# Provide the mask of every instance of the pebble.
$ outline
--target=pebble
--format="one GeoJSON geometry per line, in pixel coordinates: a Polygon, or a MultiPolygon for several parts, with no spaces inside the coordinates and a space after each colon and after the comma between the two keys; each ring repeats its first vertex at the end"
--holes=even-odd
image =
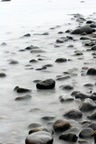
{"type": "Polygon", "coordinates": [[[64,114],[63,116],[68,118],[71,119],[78,119],[82,118],[82,112],[78,110],[72,109],[74,110],[71,110],[64,114]]]}
{"type": "Polygon", "coordinates": [[[82,130],[81,131],[79,135],[80,138],[91,138],[93,135],[93,131],[94,133],[93,129],[89,128],[86,128],[82,130]]]}
{"type": "Polygon", "coordinates": [[[26,88],[22,88],[18,86],[17,86],[13,89],[18,93],[22,93],[31,92],[31,90],[26,88]]]}
{"type": "Polygon", "coordinates": [[[60,140],[64,140],[70,142],[76,142],[78,138],[78,137],[75,133],[71,132],[69,133],[65,133],[60,135],[59,138],[60,140]]]}
{"type": "Polygon", "coordinates": [[[55,81],[52,79],[47,79],[45,80],[40,82],[36,84],[37,89],[54,89],[55,87],[55,81]]]}

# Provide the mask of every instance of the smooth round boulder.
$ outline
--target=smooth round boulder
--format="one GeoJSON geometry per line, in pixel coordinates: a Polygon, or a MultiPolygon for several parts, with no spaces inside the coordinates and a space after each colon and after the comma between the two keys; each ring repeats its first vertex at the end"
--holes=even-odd
{"type": "Polygon", "coordinates": [[[71,110],[63,115],[64,116],[70,119],[78,119],[82,117],[82,112],[78,110],[72,109],[74,110],[71,110]]]}
{"type": "Polygon", "coordinates": [[[55,87],[55,81],[52,79],[46,79],[46,80],[38,82],[36,85],[37,89],[54,89],[55,87]]]}
{"type": "Polygon", "coordinates": [[[52,144],[53,142],[53,138],[51,134],[47,132],[43,131],[40,131],[33,133],[27,136],[26,141],[25,139],[25,144],[52,144]]]}
{"type": "Polygon", "coordinates": [[[80,110],[84,112],[87,112],[95,109],[96,107],[96,105],[94,101],[88,98],[89,99],[85,99],[80,107],[80,110]]]}
{"type": "Polygon", "coordinates": [[[67,130],[71,128],[71,124],[67,121],[69,120],[63,119],[58,119],[60,120],[56,120],[53,125],[53,128],[55,132],[62,132],[67,130]]]}
{"type": "Polygon", "coordinates": [[[93,129],[89,128],[86,128],[82,130],[81,131],[79,135],[80,138],[91,138],[92,137],[94,132],[93,129]]]}
{"type": "Polygon", "coordinates": [[[91,128],[95,131],[96,131],[96,122],[92,122],[92,123],[87,126],[91,128]]]}
{"type": "Polygon", "coordinates": [[[60,140],[64,140],[70,142],[76,142],[78,138],[78,137],[75,133],[71,132],[67,133],[65,133],[60,135],[59,138],[60,140]]]}
{"type": "Polygon", "coordinates": [[[96,69],[94,68],[90,68],[89,70],[88,68],[87,75],[96,75],[96,69]]]}

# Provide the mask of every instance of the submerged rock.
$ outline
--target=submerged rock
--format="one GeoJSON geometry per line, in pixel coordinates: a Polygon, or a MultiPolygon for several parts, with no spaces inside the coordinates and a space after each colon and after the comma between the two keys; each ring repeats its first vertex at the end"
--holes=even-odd
{"type": "Polygon", "coordinates": [[[15,98],[16,101],[28,100],[32,97],[30,95],[26,95],[24,96],[23,96],[15,98]]]}
{"type": "Polygon", "coordinates": [[[18,93],[24,93],[32,91],[29,89],[23,88],[19,88],[21,87],[17,86],[13,89],[18,93]]]}
{"type": "Polygon", "coordinates": [[[56,120],[53,125],[53,128],[55,132],[62,132],[67,130],[71,128],[71,124],[67,121],[69,120],[63,119],[58,119],[60,120],[56,120]]]}
{"type": "Polygon", "coordinates": [[[53,142],[53,138],[51,134],[45,131],[39,131],[34,133],[33,133],[27,136],[26,141],[25,139],[25,144],[52,144],[53,142]]]}
{"type": "Polygon", "coordinates": [[[78,119],[82,117],[82,112],[81,112],[78,110],[72,109],[74,110],[71,110],[63,115],[64,116],[70,119],[78,119]]]}
{"type": "Polygon", "coordinates": [[[59,138],[60,140],[64,140],[70,142],[76,142],[78,138],[78,137],[75,133],[71,132],[67,133],[65,133],[60,135],[59,138]]]}
{"type": "Polygon", "coordinates": [[[40,82],[36,84],[37,89],[54,89],[55,87],[55,81],[52,79],[47,79],[45,80],[40,82]]]}

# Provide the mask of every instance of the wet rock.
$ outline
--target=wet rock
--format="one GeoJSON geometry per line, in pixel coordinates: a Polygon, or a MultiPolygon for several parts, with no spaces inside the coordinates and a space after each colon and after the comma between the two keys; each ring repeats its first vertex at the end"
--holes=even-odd
{"type": "Polygon", "coordinates": [[[69,120],[63,119],[58,119],[60,120],[56,120],[53,125],[53,128],[55,132],[63,132],[71,128],[71,126],[69,122],[67,121],[69,120]]]}
{"type": "Polygon", "coordinates": [[[91,48],[91,50],[94,50],[92,51],[96,50],[96,45],[93,45],[91,48]]]}
{"type": "Polygon", "coordinates": [[[10,63],[10,64],[15,65],[19,63],[19,62],[15,60],[11,60],[10,63]]]}
{"type": "Polygon", "coordinates": [[[22,88],[18,86],[17,86],[13,89],[18,93],[22,93],[31,92],[31,90],[30,89],[22,88]]]}
{"type": "Polygon", "coordinates": [[[80,140],[79,139],[78,144],[89,144],[89,142],[85,140],[80,140]]]}
{"type": "Polygon", "coordinates": [[[71,44],[67,47],[72,48],[75,46],[71,44]]]}
{"type": "Polygon", "coordinates": [[[56,43],[64,43],[64,40],[62,39],[58,39],[57,38],[56,43]]]}
{"type": "Polygon", "coordinates": [[[49,121],[55,119],[55,116],[44,116],[40,119],[47,121],[49,121]]]}
{"type": "Polygon", "coordinates": [[[49,129],[43,126],[39,127],[37,127],[30,130],[29,133],[30,134],[35,133],[33,132],[43,131],[50,132],[48,133],[53,134],[54,133],[52,129],[49,129]]]}
{"type": "Polygon", "coordinates": [[[94,22],[92,20],[88,20],[87,22],[86,20],[86,24],[92,24],[94,22]]]}
{"type": "Polygon", "coordinates": [[[92,128],[95,132],[96,128],[96,122],[92,122],[91,125],[90,123],[88,127],[92,128]]]}
{"type": "Polygon", "coordinates": [[[26,50],[32,50],[32,48],[33,47],[29,46],[24,49],[26,50]]]}
{"type": "Polygon", "coordinates": [[[52,144],[53,142],[53,138],[51,134],[45,131],[40,131],[33,133],[27,136],[26,141],[25,139],[25,144],[34,144],[32,143],[37,144],[52,144]]]}
{"type": "Polygon", "coordinates": [[[90,115],[86,117],[89,118],[91,120],[96,120],[96,111],[95,111],[90,115]]]}
{"type": "Polygon", "coordinates": [[[8,2],[12,0],[10,0],[1,0],[1,2],[8,2]]]}
{"type": "Polygon", "coordinates": [[[28,100],[32,97],[29,95],[24,95],[26,96],[22,96],[15,98],[15,101],[20,101],[24,100],[28,100]]]}
{"type": "Polygon", "coordinates": [[[34,63],[39,62],[37,60],[33,59],[28,62],[30,63],[34,63]]]}
{"type": "Polygon", "coordinates": [[[45,66],[40,67],[42,68],[38,68],[35,70],[44,70],[48,68],[45,66]]]}
{"type": "Polygon", "coordinates": [[[71,94],[71,96],[75,96],[79,93],[81,92],[79,91],[73,91],[71,94]]]}
{"type": "Polygon", "coordinates": [[[28,33],[24,35],[22,36],[24,37],[30,37],[32,36],[28,33]]]}
{"type": "Polygon", "coordinates": [[[86,128],[82,130],[81,131],[79,135],[80,138],[91,138],[93,135],[93,131],[94,133],[93,129],[89,128],[86,128]]]}
{"type": "Polygon", "coordinates": [[[76,99],[80,98],[79,99],[83,100],[87,98],[89,98],[89,96],[80,92],[78,92],[75,96],[76,99]]]}
{"type": "Polygon", "coordinates": [[[86,87],[93,87],[94,85],[90,83],[88,83],[83,85],[86,87]]]}
{"type": "Polygon", "coordinates": [[[94,46],[96,43],[95,41],[87,41],[83,43],[85,44],[83,45],[88,46],[94,46]]]}
{"type": "Polygon", "coordinates": [[[0,46],[6,46],[8,44],[4,42],[0,44],[2,45],[0,46]]]}
{"type": "Polygon", "coordinates": [[[64,116],[70,119],[78,119],[82,117],[82,113],[78,110],[72,109],[74,110],[71,110],[63,115],[64,116]]]}
{"type": "Polygon", "coordinates": [[[65,33],[70,33],[72,31],[70,30],[66,30],[65,33]]]}
{"type": "Polygon", "coordinates": [[[60,140],[64,140],[70,142],[76,142],[78,138],[78,137],[75,133],[71,132],[69,133],[65,133],[60,135],[59,138],[60,140]]]}
{"type": "Polygon", "coordinates": [[[63,34],[63,32],[61,31],[59,31],[58,34],[63,34]]]}
{"type": "Polygon", "coordinates": [[[2,72],[0,74],[0,78],[2,78],[6,77],[6,74],[2,72]]]}
{"type": "Polygon", "coordinates": [[[91,29],[92,28],[96,28],[96,24],[90,24],[91,29]]]}
{"type": "Polygon", "coordinates": [[[89,40],[91,38],[87,37],[80,37],[80,40],[89,40]]]}
{"type": "Polygon", "coordinates": [[[32,53],[44,53],[45,51],[38,48],[39,49],[33,49],[29,52],[32,53]]]}
{"type": "Polygon", "coordinates": [[[58,63],[66,62],[68,60],[65,58],[58,58],[54,61],[58,63]]]}
{"type": "Polygon", "coordinates": [[[94,31],[93,30],[90,26],[86,25],[84,26],[83,26],[72,31],[71,34],[81,34],[85,32],[86,34],[90,34],[94,31]]]}
{"type": "Polygon", "coordinates": [[[45,32],[40,35],[45,35],[46,36],[50,34],[47,32],[45,32]]]}
{"type": "Polygon", "coordinates": [[[52,79],[47,79],[45,80],[40,82],[36,84],[37,89],[54,89],[55,87],[55,81],[52,79]]]}
{"type": "Polygon", "coordinates": [[[65,80],[70,78],[70,76],[60,76],[62,77],[58,77],[56,80],[60,81],[65,80]]]}
{"type": "Polygon", "coordinates": [[[65,90],[73,90],[75,88],[73,86],[69,85],[66,85],[62,86],[62,89],[65,90]]]}
{"type": "Polygon", "coordinates": [[[40,127],[42,127],[42,125],[38,123],[31,123],[28,127],[28,129],[32,129],[40,127]]]}
{"type": "Polygon", "coordinates": [[[80,56],[84,54],[80,51],[74,51],[75,55],[74,53],[75,56],[80,56]]]}
{"type": "Polygon", "coordinates": [[[94,101],[88,98],[87,99],[86,98],[80,107],[80,110],[84,112],[87,112],[95,109],[96,107],[96,105],[94,101]]]}
{"type": "Polygon", "coordinates": [[[45,64],[44,67],[53,67],[53,65],[51,64],[45,64]]]}
{"type": "Polygon", "coordinates": [[[65,98],[65,96],[60,96],[59,98],[61,103],[62,102],[69,102],[74,101],[74,98],[68,97],[70,98],[65,98]]]}
{"type": "Polygon", "coordinates": [[[96,69],[94,68],[89,68],[87,72],[87,75],[96,75],[96,69]]]}

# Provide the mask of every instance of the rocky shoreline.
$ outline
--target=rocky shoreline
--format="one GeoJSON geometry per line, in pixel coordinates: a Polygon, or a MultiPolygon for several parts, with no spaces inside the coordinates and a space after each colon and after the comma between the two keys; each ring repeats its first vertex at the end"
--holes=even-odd
{"type": "Polygon", "coordinates": [[[50,28],[46,31],[38,31],[40,32],[32,31],[21,36],[17,39],[6,42],[6,41],[1,43],[2,56],[1,63],[0,78],[2,85],[1,89],[3,97],[6,93],[6,95],[3,100],[6,101],[5,104],[8,109],[1,113],[1,118],[0,118],[2,126],[9,124],[8,128],[3,131],[4,132],[0,131],[2,137],[0,143],[5,143],[36,144],[49,144],[62,143],[66,144],[71,143],[87,144],[91,143],[95,143],[96,135],[96,90],[96,47],[96,21],[95,19],[96,13],[94,13],[86,18],[80,14],[74,14],[70,15],[70,22],[50,28]],[[5,134],[7,137],[3,138],[5,134]],[[5,92],[5,86],[7,90],[5,92]],[[7,95],[11,95],[9,96],[6,98],[7,95]]]}

